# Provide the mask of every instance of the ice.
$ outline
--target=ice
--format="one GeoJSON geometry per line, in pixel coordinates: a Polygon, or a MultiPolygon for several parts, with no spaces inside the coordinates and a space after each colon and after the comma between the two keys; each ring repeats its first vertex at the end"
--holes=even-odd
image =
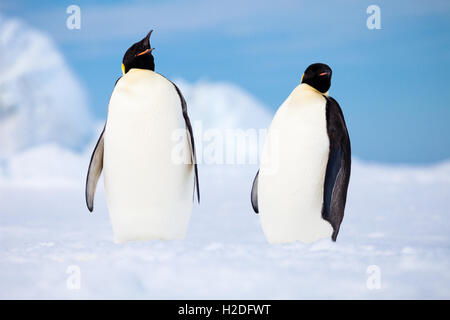
{"type": "Polygon", "coordinates": [[[43,143],[54,143],[75,148],[82,148],[92,136],[92,121],[88,107],[86,94],[82,85],[69,67],[51,39],[45,34],[28,26],[20,20],[7,18],[0,14],[0,160],[20,150],[43,143]]]}

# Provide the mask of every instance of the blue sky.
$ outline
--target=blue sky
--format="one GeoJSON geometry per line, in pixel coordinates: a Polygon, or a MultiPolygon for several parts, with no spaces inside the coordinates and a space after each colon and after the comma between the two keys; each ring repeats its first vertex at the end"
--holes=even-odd
{"type": "Polygon", "coordinates": [[[104,119],[110,94],[115,81],[121,74],[121,60],[124,52],[133,43],[139,40],[151,29],[155,29],[152,39],[157,71],[171,78],[181,78],[191,81],[204,80],[232,82],[244,88],[274,111],[299,82],[304,69],[312,62],[326,62],[334,71],[330,94],[339,101],[346,117],[351,136],[354,155],[366,160],[399,163],[429,163],[450,159],[450,95],[448,78],[450,70],[450,3],[446,1],[299,1],[281,0],[268,2],[238,0],[220,1],[103,1],[94,3],[86,1],[7,1],[0,3],[0,12],[10,16],[21,17],[31,25],[48,33],[53,37],[69,63],[89,91],[91,109],[97,118],[104,119]],[[66,7],[75,3],[81,7],[81,30],[66,29],[66,7]],[[381,30],[370,30],[366,27],[367,7],[375,3],[381,7],[381,30]]]}

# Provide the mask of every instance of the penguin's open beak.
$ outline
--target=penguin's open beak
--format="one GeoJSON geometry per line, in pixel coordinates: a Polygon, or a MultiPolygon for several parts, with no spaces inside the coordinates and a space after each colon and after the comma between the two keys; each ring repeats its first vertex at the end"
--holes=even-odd
{"type": "Polygon", "coordinates": [[[150,31],[147,35],[143,40],[142,43],[143,41],[142,45],[145,47],[150,47],[150,37],[153,31],[154,30],[150,30],[150,31]]]}

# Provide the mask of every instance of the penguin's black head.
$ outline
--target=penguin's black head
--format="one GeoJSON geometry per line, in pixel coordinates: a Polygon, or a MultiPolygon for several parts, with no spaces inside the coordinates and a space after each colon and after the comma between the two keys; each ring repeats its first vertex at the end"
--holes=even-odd
{"type": "Polygon", "coordinates": [[[132,45],[126,52],[123,58],[122,70],[124,74],[133,68],[145,69],[153,71],[155,70],[154,58],[151,52],[155,49],[150,47],[150,37],[153,31],[152,29],[144,39],[132,45]]]}
{"type": "Polygon", "coordinates": [[[332,71],[328,65],[320,63],[316,63],[310,65],[305,71],[302,78],[301,83],[305,83],[311,86],[317,90],[322,93],[326,93],[329,89],[331,85],[331,81],[332,71]]]}

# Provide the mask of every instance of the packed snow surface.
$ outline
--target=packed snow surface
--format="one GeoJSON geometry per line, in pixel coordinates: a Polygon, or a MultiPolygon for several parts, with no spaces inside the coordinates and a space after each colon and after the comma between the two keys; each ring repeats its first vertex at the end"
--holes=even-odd
{"type": "Polygon", "coordinates": [[[45,145],[10,158],[0,182],[0,298],[139,298],[159,299],[192,298],[196,299],[231,298],[241,299],[356,298],[450,298],[450,265],[448,203],[450,196],[450,162],[428,167],[400,167],[369,164],[354,160],[346,214],[336,243],[326,240],[310,244],[269,245],[264,238],[257,215],[252,212],[249,196],[256,165],[200,165],[202,200],[194,209],[187,238],[183,241],[163,241],[135,242],[119,245],[114,243],[101,181],[96,197],[94,214],[87,212],[84,200],[84,181],[90,149],[81,155],[56,146],[45,145]],[[373,264],[379,272],[380,289],[368,289],[367,282],[371,280],[373,264]],[[80,289],[71,289],[73,265],[79,271],[80,289]]]}

